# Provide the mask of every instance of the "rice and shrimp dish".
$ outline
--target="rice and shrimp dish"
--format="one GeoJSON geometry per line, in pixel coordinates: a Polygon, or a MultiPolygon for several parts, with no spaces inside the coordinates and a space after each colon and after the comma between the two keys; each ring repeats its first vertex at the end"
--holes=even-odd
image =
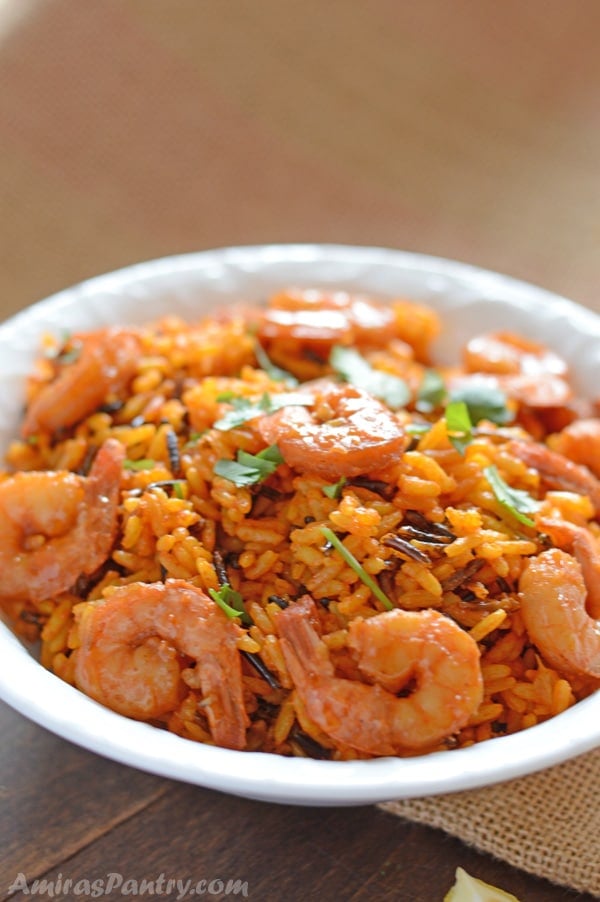
{"type": "Polygon", "coordinates": [[[233,306],[197,323],[169,316],[141,327],[117,327],[59,337],[46,335],[27,385],[21,432],[9,446],[0,480],[0,606],[17,635],[40,644],[41,664],[99,703],[121,714],[198,742],[234,749],[336,760],[409,755],[459,748],[525,729],[561,713],[600,686],[600,419],[594,403],[576,396],[565,361],[551,349],[511,331],[476,335],[457,351],[454,365],[436,365],[434,348],[445,323],[430,307],[408,300],[384,301],[344,292],[284,288],[261,306],[233,306]]]}

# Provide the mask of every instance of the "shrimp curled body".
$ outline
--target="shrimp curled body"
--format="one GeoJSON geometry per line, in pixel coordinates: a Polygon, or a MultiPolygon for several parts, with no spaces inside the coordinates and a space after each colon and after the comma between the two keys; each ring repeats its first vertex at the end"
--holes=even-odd
{"type": "Polygon", "coordinates": [[[500,387],[510,396],[531,407],[556,407],[566,403],[572,398],[572,391],[567,380],[568,372],[565,361],[543,345],[508,332],[480,334],[471,339],[463,350],[463,361],[467,372],[492,374],[500,387]]]}
{"type": "Polygon", "coordinates": [[[262,339],[289,338],[311,343],[316,347],[321,344],[329,347],[335,342],[366,344],[380,344],[389,338],[395,324],[395,315],[392,307],[358,295],[351,295],[345,292],[289,291],[276,295],[270,299],[269,307],[262,313],[259,335],[262,339]]]}
{"type": "Polygon", "coordinates": [[[128,384],[136,371],[141,347],[139,337],[130,331],[115,328],[103,330],[80,336],[81,351],[76,361],[64,366],[55,379],[43,386],[28,406],[22,430],[23,437],[28,438],[42,429],[54,432],[61,428],[74,425],[102,404],[110,393],[118,393],[128,384]]]}
{"type": "Polygon", "coordinates": [[[80,575],[90,576],[106,559],[110,553],[117,529],[120,478],[125,451],[116,439],[108,439],[99,450],[88,476],[84,477],[65,471],[37,471],[17,473],[0,483],[0,566],[3,570],[0,585],[0,598],[26,599],[32,601],[52,597],[71,588],[80,575]]]}
{"type": "Polygon", "coordinates": [[[530,637],[545,659],[553,666],[568,673],[600,677],[600,548],[597,541],[588,530],[564,522],[542,521],[539,525],[546,530],[557,543],[569,545],[573,554],[559,548],[548,549],[530,560],[520,579],[521,614],[530,637]]]}
{"type": "Polygon", "coordinates": [[[368,682],[337,677],[326,646],[312,624],[316,612],[311,598],[305,597],[279,614],[278,622],[281,646],[291,678],[310,718],[336,743],[370,755],[381,756],[430,747],[464,727],[482,702],[483,688],[477,644],[468,634],[447,617],[434,610],[410,611],[395,609],[364,620],[358,619],[350,623],[348,644],[357,656],[359,671],[368,682]],[[413,690],[405,697],[398,697],[397,693],[409,687],[413,690]]]}
{"type": "Polygon", "coordinates": [[[244,706],[240,655],[236,645],[240,629],[202,590],[182,580],[170,579],[165,583],[132,583],[119,588],[105,600],[84,604],[75,609],[81,644],[76,653],[75,682],[80,689],[99,702],[123,715],[140,720],[156,719],[175,710],[181,701],[186,687],[182,680],[182,659],[189,658],[195,662],[194,680],[202,691],[203,705],[215,744],[236,749],[244,749],[248,720],[244,706]]]}
{"type": "Polygon", "coordinates": [[[264,440],[271,444],[277,444],[286,463],[302,472],[311,472],[330,480],[338,480],[340,476],[351,477],[381,469],[401,455],[408,445],[409,439],[392,413],[380,402],[367,393],[352,386],[318,381],[310,388],[316,402],[312,408],[290,406],[260,420],[258,428],[264,440]]]}
{"type": "Polygon", "coordinates": [[[600,478],[600,418],[587,418],[575,421],[564,428],[560,433],[553,437],[552,449],[577,464],[584,465],[593,473],[595,477],[600,478]]]}

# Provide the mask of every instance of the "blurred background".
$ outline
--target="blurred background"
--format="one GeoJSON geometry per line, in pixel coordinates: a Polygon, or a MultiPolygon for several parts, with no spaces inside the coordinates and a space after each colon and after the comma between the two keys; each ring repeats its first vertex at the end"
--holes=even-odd
{"type": "Polygon", "coordinates": [[[346,0],[57,0],[0,0],[0,255],[3,316],[80,279],[143,259],[223,245],[304,241],[375,244],[452,257],[527,279],[592,306],[599,306],[600,242],[600,5],[594,0],[503,0],[372,0],[368,4],[346,0]]]}

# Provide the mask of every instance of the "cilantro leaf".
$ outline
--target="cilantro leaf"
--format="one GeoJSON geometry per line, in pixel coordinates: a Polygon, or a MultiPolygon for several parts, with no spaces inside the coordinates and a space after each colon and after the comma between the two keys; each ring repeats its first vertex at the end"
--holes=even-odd
{"type": "Polygon", "coordinates": [[[135,471],[149,470],[156,466],[156,461],[152,459],[139,459],[137,460],[124,460],[123,465],[124,469],[135,471]]]}
{"type": "Polygon", "coordinates": [[[276,445],[272,445],[255,455],[250,454],[242,450],[237,451],[236,461],[222,459],[217,461],[214,467],[214,473],[227,479],[238,486],[246,486],[255,484],[262,481],[272,474],[284,460],[276,445]]]}
{"type": "Polygon", "coordinates": [[[254,484],[260,480],[261,476],[259,472],[256,468],[241,465],[237,461],[233,461],[221,459],[217,461],[214,467],[214,473],[230,481],[236,485],[241,487],[254,484]]]}
{"type": "Polygon", "coordinates": [[[540,507],[540,503],[525,491],[510,487],[501,477],[495,465],[490,465],[483,470],[497,501],[511,514],[520,522],[529,527],[534,527],[535,523],[527,514],[536,512],[540,507]]]}
{"type": "Polygon", "coordinates": [[[232,409],[226,412],[223,417],[214,423],[214,427],[222,431],[227,431],[238,426],[251,419],[262,414],[268,406],[268,395],[265,393],[257,403],[247,398],[237,396],[232,392],[224,392],[217,396],[217,401],[231,403],[232,409]]]}
{"type": "Polygon", "coordinates": [[[271,395],[264,393],[258,403],[245,398],[230,397],[228,392],[227,397],[221,396],[217,399],[228,400],[232,405],[232,410],[225,413],[223,417],[216,421],[212,426],[221,431],[227,431],[259,416],[272,413],[286,406],[310,406],[314,403],[314,399],[308,395],[294,392],[271,395]]]}
{"type": "Polygon", "coordinates": [[[472,425],[466,403],[463,401],[452,401],[446,406],[445,417],[449,440],[458,451],[463,455],[466,448],[472,439],[472,425]]]}
{"type": "Polygon", "coordinates": [[[70,349],[70,350],[59,353],[56,358],[59,363],[63,365],[66,365],[74,363],[80,358],[82,351],[81,347],[77,346],[70,349]]]}
{"type": "Polygon", "coordinates": [[[392,409],[398,409],[404,407],[410,400],[411,394],[408,386],[404,380],[391,374],[373,368],[363,356],[355,349],[340,345],[334,345],[330,355],[329,362],[335,372],[348,382],[356,387],[364,390],[385,403],[392,409]]]}
{"type": "Polygon", "coordinates": [[[450,393],[450,399],[454,402],[463,401],[467,406],[471,421],[475,425],[482,420],[488,420],[499,425],[505,425],[513,420],[514,416],[507,406],[507,398],[504,392],[497,386],[484,379],[473,378],[453,388],[450,393]]]}
{"type": "Polygon", "coordinates": [[[208,429],[205,429],[201,431],[191,431],[188,438],[187,442],[183,445],[183,451],[188,450],[196,446],[199,440],[202,436],[208,432],[208,429]]]}
{"type": "Polygon", "coordinates": [[[321,531],[325,538],[338,552],[359,577],[362,581],[382,604],[386,610],[392,610],[394,606],[390,600],[377,583],[366,571],[360,563],[344,545],[335,533],[328,527],[322,526],[321,531]]]}
{"type": "Polygon", "coordinates": [[[427,433],[431,428],[431,424],[427,423],[421,423],[413,422],[408,424],[404,427],[406,434],[414,436],[419,437],[427,433]]]}
{"type": "Polygon", "coordinates": [[[418,390],[416,406],[417,410],[423,413],[429,413],[439,407],[443,402],[447,394],[445,383],[440,373],[433,369],[427,369],[424,374],[418,390]]]}
{"type": "Polygon", "coordinates": [[[257,341],[255,345],[255,355],[258,363],[262,370],[264,370],[271,379],[278,381],[285,381],[288,385],[293,386],[298,385],[298,381],[295,376],[277,366],[271,361],[261,344],[257,341]]]}
{"type": "Polygon", "coordinates": [[[225,613],[230,618],[239,617],[245,625],[252,625],[252,620],[246,612],[242,596],[227,583],[220,587],[218,591],[210,588],[208,590],[210,596],[225,613]]]}
{"type": "Polygon", "coordinates": [[[346,477],[342,476],[336,483],[328,485],[323,486],[322,490],[325,495],[331,499],[338,499],[341,495],[341,491],[343,487],[346,483],[346,477]]]}

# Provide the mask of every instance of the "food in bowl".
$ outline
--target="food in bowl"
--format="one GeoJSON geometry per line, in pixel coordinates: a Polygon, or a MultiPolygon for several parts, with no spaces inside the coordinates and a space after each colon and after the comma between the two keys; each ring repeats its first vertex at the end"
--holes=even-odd
{"type": "Polygon", "coordinates": [[[414,754],[465,746],[526,728],[560,713],[598,688],[600,672],[595,581],[600,493],[596,456],[600,425],[593,405],[574,396],[565,362],[550,349],[508,331],[475,336],[449,368],[430,361],[432,341],[445,326],[431,308],[405,300],[388,303],[343,292],[282,290],[263,307],[236,308],[193,325],[169,316],[144,327],[111,328],[57,339],[49,336],[29,384],[21,437],[10,445],[0,497],[5,529],[2,605],[21,636],[41,640],[41,663],[106,707],[197,741],[232,748],[338,760],[414,754]]]}

